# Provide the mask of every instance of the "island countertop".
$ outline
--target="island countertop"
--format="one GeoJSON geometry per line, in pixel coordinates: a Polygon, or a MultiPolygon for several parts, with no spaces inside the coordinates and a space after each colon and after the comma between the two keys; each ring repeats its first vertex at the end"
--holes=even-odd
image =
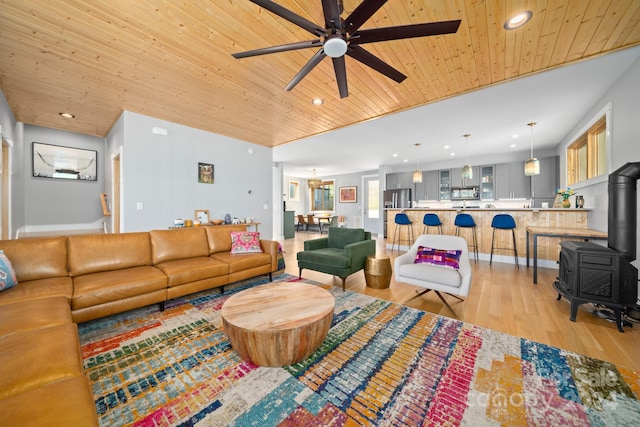
{"type": "MultiPolygon", "coordinates": [[[[504,213],[512,215],[516,223],[515,231],[519,263],[525,266],[526,240],[526,228],[530,226],[537,227],[560,228],[588,228],[588,215],[590,208],[507,208],[499,207],[459,208],[448,207],[444,208],[385,208],[387,220],[387,246],[391,248],[395,227],[394,218],[396,213],[403,212],[410,218],[414,237],[427,233],[438,233],[433,227],[426,231],[423,224],[423,218],[426,213],[434,213],[438,215],[442,223],[442,234],[456,235],[456,228],[454,224],[455,216],[459,213],[471,214],[477,226],[478,251],[481,259],[489,260],[493,230],[491,223],[495,214],[504,213]]],[[[538,239],[538,250],[539,266],[544,267],[554,267],[559,255],[559,242],[564,239],[547,237],[538,239]]],[[[513,249],[496,249],[498,248],[513,248],[512,237],[510,230],[497,230],[495,234],[494,252],[493,261],[514,262],[513,249]]],[[[469,229],[462,229],[459,234],[469,242],[473,241],[469,229]]],[[[402,240],[408,240],[406,227],[401,227],[402,240]]],[[[405,242],[404,250],[409,249],[405,242]]]]}

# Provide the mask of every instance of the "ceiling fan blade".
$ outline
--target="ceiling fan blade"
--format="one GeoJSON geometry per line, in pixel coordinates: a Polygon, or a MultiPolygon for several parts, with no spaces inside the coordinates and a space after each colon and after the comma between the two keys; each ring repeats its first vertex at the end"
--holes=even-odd
{"type": "Polygon", "coordinates": [[[323,60],[326,55],[325,54],[323,49],[319,49],[318,51],[304,66],[293,78],[287,85],[285,88],[286,91],[291,91],[309,72],[323,60]]]}
{"type": "Polygon", "coordinates": [[[344,56],[336,58],[332,58],[335,73],[339,91],[341,99],[348,96],[348,88],[347,83],[346,68],[344,56]]]}
{"type": "Polygon", "coordinates": [[[343,27],[347,32],[349,34],[353,34],[376,12],[388,1],[386,0],[365,0],[356,7],[356,9],[343,21],[343,27]]]}
{"type": "Polygon", "coordinates": [[[399,71],[366,50],[359,46],[350,46],[348,49],[346,54],[360,62],[368,66],[395,81],[400,83],[408,77],[399,71]]]}
{"type": "Polygon", "coordinates": [[[453,20],[451,21],[445,21],[430,23],[415,24],[411,25],[390,27],[371,29],[367,29],[359,31],[349,40],[350,45],[357,45],[376,42],[429,36],[454,33],[458,30],[461,20],[453,20]]]}
{"type": "Polygon", "coordinates": [[[319,39],[315,40],[300,42],[290,43],[282,45],[274,46],[243,52],[235,53],[231,55],[235,58],[238,59],[250,57],[267,54],[289,51],[308,48],[315,47],[321,47],[323,42],[319,39]]]}
{"type": "Polygon", "coordinates": [[[326,33],[325,29],[293,12],[277,4],[270,0],[249,0],[253,3],[277,15],[302,28],[317,36],[322,36],[326,33]]]}
{"type": "Polygon", "coordinates": [[[322,0],[322,4],[325,21],[325,26],[327,29],[332,28],[336,29],[340,29],[341,27],[340,9],[338,4],[338,0],[322,0]]]}

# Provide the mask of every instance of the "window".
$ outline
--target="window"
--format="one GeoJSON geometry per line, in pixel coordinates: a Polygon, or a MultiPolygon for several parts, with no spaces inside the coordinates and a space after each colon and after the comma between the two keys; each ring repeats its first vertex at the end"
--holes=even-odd
{"type": "Polygon", "coordinates": [[[311,191],[312,211],[334,211],[334,203],[335,189],[334,180],[328,180],[322,182],[319,186],[314,188],[309,191],[311,191]]]}
{"type": "Polygon", "coordinates": [[[602,116],[572,143],[567,147],[567,185],[571,186],[584,181],[603,175],[607,174],[607,135],[606,116],[602,116]]]}

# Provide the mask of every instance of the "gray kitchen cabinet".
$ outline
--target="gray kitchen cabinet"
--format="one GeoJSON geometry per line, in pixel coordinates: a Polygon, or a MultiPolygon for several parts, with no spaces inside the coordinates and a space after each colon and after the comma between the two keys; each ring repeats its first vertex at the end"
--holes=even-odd
{"type": "Polygon", "coordinates": [[[415,184],[415,191],[414,200],[438,200],[439,176],[439,171],[422,171],[422,183],[415,184]]]}
{"type": "Polygon", "coordinates": [[[414,185],[412,181],[412,172],[403,172],[399,173],[391,173],[386,175],[386,189],[414,188],[414,185]]]}
{"type": "Polygon", "coordinates": [[[531,197],[531,180],[529,176],[524,175],[524,161],[516,161],[516,162],[497,164],[495,167],[495,176],[494,180],[495,194],[495,199],[511,199],[518,198],[526,199],[531,197]]]}
{"type": "Polygon", "coordinates": [[[438,200],[450,200],[451,190],[451,183],[450,179],[451,175],[451,170],[438,170],[439,178],[439,193],[438,200]]]}
{"type": "Polygon", "coordinates": [[[480,200],[492,200],[495,198],[494,183],[494,166],[480,166],[480,200]]]}
{"type": "Polygon", "coordinates": [[[478,166],[472,166],[473,174],[472,179],[463,181],[462,178],[462,168],[455,168],[451,170],[451,187],[462,187],[479,186],[480,180],[479,173],[480,171],[478,166]]]}
{"type": "Polygon", "coordinates": [[[559,184],[559,156],[552,156],[554,157],[540,158],[540,174],[532,177],[531,190],[533,198],[555,198],[559,184]]]}

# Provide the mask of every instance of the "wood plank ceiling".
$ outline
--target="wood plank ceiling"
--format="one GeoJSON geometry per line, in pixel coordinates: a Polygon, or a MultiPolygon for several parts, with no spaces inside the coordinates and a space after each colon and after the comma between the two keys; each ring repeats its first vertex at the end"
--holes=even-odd
{"type": "MultiPolygon", "coordinates": [[[[372,28],[457,19],[463,20],[457,34],[368,44],[365,48],[408,76],[401,85],[347,57],[346,62],[350,97],[340,100],[331,63],[327,58],[289,93],[282,89],[317,50],[307,49],[236,60],[231,53],[315,38],[305,31],[245,0],[153,0],[65,0],[1,0],[0,5],[0,85],[18,121],[99,136],[106,135],[123,109],[270,147],[461,94],[476,89],[640,44],[640,0],[389,0],[362,28],[372,28]],[[507,32],[502,25],[509,16],[527,9],[533,11],[533,18],[525,28],[507,32]],[[74,120],[64,119],[57,113],[66,111],[76,114],[74,120]],[[317,96],[326,102],[320,108],[310,102],[317,96]]],[[[279,4],[316,23],[324,23],[320,0],[276,0],[279,4]]],[[[344,0],[344,18],[355,9],[361,0],[344,0]]]]}

